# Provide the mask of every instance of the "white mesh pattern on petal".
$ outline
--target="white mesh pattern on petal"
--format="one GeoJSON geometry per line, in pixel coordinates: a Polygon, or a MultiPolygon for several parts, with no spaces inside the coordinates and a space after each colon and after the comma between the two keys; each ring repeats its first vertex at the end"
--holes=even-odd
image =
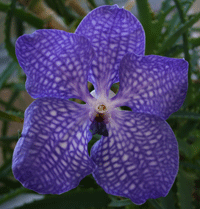
{"type": "Polygon", "coordinates": [[[88,73],[92,60],[94,56],[94,52],[91,45],[87,39],[81,36],[63,31],[47,29],[35,31],[33,34],[20,36],[16,43],[16,55],[20,65],[23,69],[26,75],[27,75],[26,88],[28,92],[33,98],[50,97],[67,99],[70,98],[78,98],[84,100],[89,93],[87,87],[88,73]]]}
{"type": "Polygon", "coordinates": [[[144,55],[145,43],[145,35],[142,26],[138,20],[128,11],[124,9],[120,9],[117,5],[111,6],[102,6],[95,9],[88,14],[83,20],[77,28],[76,33],[84,36],[88,38],[92,45],[95,51],[96,56],[96,60],[92,61],[92,68],[89,74],[89,81],[92,82],[98,94],[106,90],[107,94],[110,86],[114,83],[119,81],[119,64],[123,56],[128,52],[133,52],[140,55],[144,55]]]}
{"type": "Polygon", "coordinates": [[[97,165],[97,168],[93,174],[97,182],[107,193],[119,196],[123,196],[131,199],[136,204],[142,204],[149,198],[157,198],[162,196],[166,196],[174,181],[178,170],[178,147],[177,142],[172,130],[166,122],[159,117],[141,113],[135,113],[128,111],[118,111],[116,109],[113,115],[114,120],[108,127],[109,133],[109,137],[102,137],[93,147],[91,151],[91,157],[97,165]]]}
{"type": "Polygon", "coordinates": [[[142,112],[157,115],[165,119],[167,119],[171,114],[179,109],[183,103],[186,96],[188,84],[188,64],[186,60],[180,59],[169,58],[160,56],[153,55],[145,56],[138,56],[134,54],[126,54],[122,60],[120,66],[120,87],[117,96],[113,98],[118,106],[127,106],[131,108],[135,112],[142,112]]]}
{"type": "Polygon", "coordinates": [[[18,142],[15,148],[13,158],[13,163],[12,167],[15,178],[19,180],[23,185],[25,187],[42,194],[60,194],[76,187],[79,183],[81,179],[92,172],[95,166],[88,154],[87,144],[90,139],[88,135],[89,131],[89,122],[88,115],[89,111],[87,105],[81,105],[74,102],[59,99],[47,98],[37,99],[26,109],[24,126],[21,137],[18,142]]]}

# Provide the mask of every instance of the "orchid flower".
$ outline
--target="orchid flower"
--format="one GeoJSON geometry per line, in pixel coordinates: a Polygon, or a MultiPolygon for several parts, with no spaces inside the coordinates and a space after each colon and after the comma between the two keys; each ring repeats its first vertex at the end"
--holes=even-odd
{"type": "Polygon", "coordinates": [[[12,168],[15,178],[19,180],[23,186],[42,194],[60,194],[68,191],[78,186],[80,181],[87,175],[92,174],[97,183],[109,194],[130,198],[134,204],[143,204],[148,198],[157,198],[166,196],[172,186],[178,171],[179,160],[178,145],[173,131],[165,120],[183,104],[187,90],[188,63],[184,60],[153,55],[144,56],[145,48],[145,36],[142,24],[128,11],[116,5],[112,6],[101,6],[90,12],[81,22],[74,34],[59,30],[47,29],[37,30],[32,34],[20,36],[16,43],[16,56],[27,77],[26,84],[26,90],[35,100],[26,110],[23,131],[14,151],[12,168]],[[94,144],[89,155],[88,150],[88,143],[95,133],[102,135],[101,139],[94,144]],[[120,82],[119,92],[115,94],[110,89],[115,82],[120,82]],[[90,94],[87,85],[88,81],[92,83],[95,90],[90,94]],[[81,99],[86,104],[79,104],[69,100],[71,98],[81,99]],[[120,106],[128,106],[133,111],[121,111],[120,106]]]}

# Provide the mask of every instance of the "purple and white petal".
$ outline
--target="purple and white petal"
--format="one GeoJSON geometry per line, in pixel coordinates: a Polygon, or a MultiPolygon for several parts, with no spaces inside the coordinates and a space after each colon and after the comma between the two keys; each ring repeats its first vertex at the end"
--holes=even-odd
{"type": "Polygon", "coordinates": [[[154,55],[144,56],[140,56],[133,54],[126,54],[122,60],[120,66],[120,86],[118,94],[112,99],[116,102],[116,106],[127,106],[131,108],[133,112],[142,112],[157,115],[165,119],[167,119],[172,113],[177,111],[182,105],[186,96],[188,85],[188,63],[184,59],[180,59],[170,58],[159,56],[154,55]]]}
{"type": "Polygon", "coordinates": [[[95,9],[88,14],[82,21],[78,27],[75,33],[87,37],[91,43],[95,51],[97,59],[92,62],[92,68],[89,73],[89,81],[92,82],[98,95],[101,94],[108,94],[110,88],[112,84],[119,81],[119,65],[122,58],[127,52],[132,52],[139,55],[143,55],[145,50],[145,34],[142,26],[138,20],[128,11],[124,9],[120,9],[116,4],[112,6],[102,6],[95,9]]]}
{"type": "Polygon", "coordinates": [[[26,88],[29,94],[34,98],[46,97],[63,98],[67,99],[70,98],[77,98],[85,101],[85,98],[89,93],[87,86],[88,74],[94,54],[94,50],[89,42],[85,37],[74,34],[68,33],[64,31],[47,29],[37,30],[33,34],[20,36],[16,43],[16,55],[20,65],[23,69],[27,77],[26,88]]]}
{"type": "Polygon", "coordinates": [[[31,189],[41,194],[60,194],[76,187],[83,178],[94,170],[95,166],[94,162],[89,158],[87,144],[91,138],[89,134],[89,123],[88,116],[89,112],[88,105],[83,105],[70,101],[54,98],[42,98],[34,101],[27,109],[25,113],[25,121],[21,137],[17,143],[14,151],[12,168],[15,178],[19,180],[24,187],[31,189]]]}
{"type": "Polygon", "coordinates": [[[108,127],[109,133],[109,137],[102,137],[92,148],[91,153],[91,157],[97,166],[93,174],[94,177],[99,185],[109,194],[130,198],[132,202],[139,205],[145,203],[147,199],[152,198],[153,199],[166,196],[172,186],[178,171],[178,163],[179,159],[177,142],[173,132],[167,122],[157,116],[141,113],[136,113],[128,111],[120,111],[116,110],[112,116],[113,120],[108,127]]]}

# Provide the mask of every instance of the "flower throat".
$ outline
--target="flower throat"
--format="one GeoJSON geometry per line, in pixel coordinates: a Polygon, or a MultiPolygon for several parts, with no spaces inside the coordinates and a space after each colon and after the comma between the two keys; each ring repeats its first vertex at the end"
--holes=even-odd
{"type": "Polygon", "coordinates": [[[97,134],[102,135],[107,137],[108,135],[108,131],[106,127],[106,114],[104,113],[100,113],[105,111],[107,110],[105,106],[106,105],[99,105],[98,108],[99,112],[95,114],[95,116],[90,126],[90,131],[91,129],[92,135],[93,135],[97,134]]]}

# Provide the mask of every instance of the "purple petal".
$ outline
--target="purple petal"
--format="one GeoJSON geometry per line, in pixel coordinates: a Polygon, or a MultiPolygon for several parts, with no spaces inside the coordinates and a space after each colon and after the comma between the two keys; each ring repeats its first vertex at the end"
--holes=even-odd
{"type": "Polygon", "coordinates": [[[145,56],[138,56],[134,54],[126,54],[122,60],[120,66],[120,88],[118,94],[112,99],[116,102],[116,106],[127,106],[131,108],[133,112],[141,112],[153,114],[157,115],[165,119],[167,119],[172,113],[177,111],[182,105],[185,99],[187,91],[188,83],[188,63],[183,59],[176,59],[153,55],[145,56]]]}
{"type": "Polygon", "coordinates": [[[42,98],[35,101],[28,107],[25,113],[25,120],[22,134],[15,148],[13,158],[13,163],[12,167],[15,178],[21,182],[23,186],[42,194],[60,194],[76,187],[77,187],[81,179],[92,172],[95,167],[94,162],[89,158],[87,145],[89,140],[89,125],[90,121],[88,119],[89,109],[88,105],[81,105],[74,102],[53,98],[42,98]]]}
{"type": "Polygon", "coordinates": [[[163,197],[167,195],[174,181],[178,171],[178,162],[179,158],[178,153],[178,145],[173,132],[167,122],[157,116],[141,113],[136,113],[128,111],[119,111],[115,110],[115,114],[112,117],[114,122],[110,123],[108,130],[109,130],[109,137],[103,137],[92,147],[91,156],[97,167],[93,174],[98,184],[108,193],[114,195],[126,197],[131,199],[134,204],[143,204],[147,199],[163,197]]]}
{"type": "Polygon", "coordinates": [[[135,54],[142,55],[144,54],[145,46],[145,35],[142,26],[138,20],[128,11],[124,9],[121,9],[116,5],[112,6],[102,6],[95,9],[88,14],[83,20],[77,28],[76,33],[84,36],[88,38],[92,45],[95,51],[97,59],[92,63],[92,68],[89,74],[89,81],[93,83],[97,94],[108,94],[109,89],[112,84],[119,81],[119,65],[122,58],[127,52],[134,52],[135,54]]]}
{"type": "Polygon", "coordinates": [[[16,55],[20,64],[27,76],[26,87],[29,94],[34,98],[46,97],[63,98],[67,99],[70,98],[77,98],[85,101],[85,95],[89,93],[87,86],[88,70],[90,67],[94,54],[94,52],[88,40],[81,36],[57,30],[44,29],[35,31],[33,34],[20,36],[16,43],[16,55]]]}

